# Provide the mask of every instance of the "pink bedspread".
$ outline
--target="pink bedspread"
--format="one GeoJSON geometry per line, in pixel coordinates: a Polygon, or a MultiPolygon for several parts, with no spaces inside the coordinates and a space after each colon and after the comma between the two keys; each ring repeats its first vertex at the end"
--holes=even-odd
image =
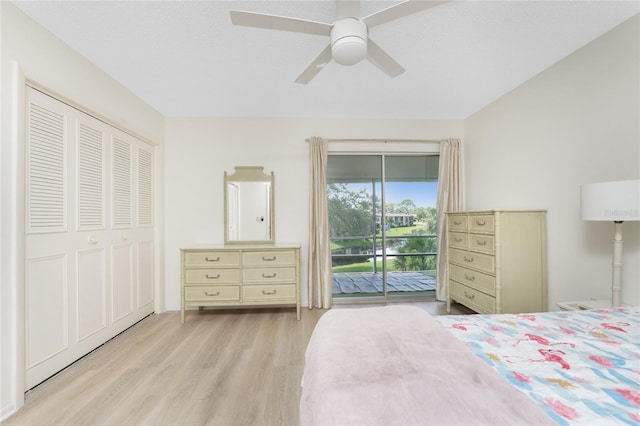
{"type": "Polygon", "coordinates": [[[640,307],[597,310],[527,314],[440,316],[435,318],[512,385],[538,403],[559,425],[640,425],[640,307]]]}
{"type": "Polygon", "coordinates": [[[300,406],[300,425],[537,425],[554,424],[551,418],[527,396],[514,388],[477,357],[460,341],[455,338],[426,312],[416,307],[402,306],[389,306],[380,308],[334,309],[328,312],[319,320],[307,348],[300,406]]]}

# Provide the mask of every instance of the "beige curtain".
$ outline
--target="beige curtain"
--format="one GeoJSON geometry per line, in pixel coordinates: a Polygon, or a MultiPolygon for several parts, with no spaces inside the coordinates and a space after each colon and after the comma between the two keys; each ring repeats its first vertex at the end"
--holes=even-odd
{"type": "Polygon", "coordinates": [[[439,159],[438,191],[437,198],[437,225],[438,245],[437,247],[438,259],[436,285],[436,298],[441,301],[446,300],[446,284],[448,279],[446,270],[447,260],[446,212],[451,211],[461,211],[462,207],[461,148],[459,139],[450,139],[441,141],[439,159]]]}
{"type": "Polygon", "coordinates": [[[332,299],[331,257],[329,236],[327,194],[327,167],[328,145],[327,141],[318,137],[312,137],[309,142],[310,152],[310,187],[309,248],[308,271],[308,305],[310,309],[314,307],[327,309],[331,307],[332,299]]]}

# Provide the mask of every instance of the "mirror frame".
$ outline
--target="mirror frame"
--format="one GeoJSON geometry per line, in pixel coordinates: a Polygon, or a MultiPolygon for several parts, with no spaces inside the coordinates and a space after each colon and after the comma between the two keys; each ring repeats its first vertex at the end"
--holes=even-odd
{"type": "Polygon", "coordinates": [[[275,241],[275,217],[274,195],[275,183],[273,170],[270,175],[263,174],[263,166],[235,166],[235,173],[229,176],[225,170],[224,174],[224,236],[225,244],[273,244],[275,241]],[[229,217],[228,194],[228,184],[235,182],[268,182],[271,186],[269,197],[269,220],[270,238],[262,240],[229,240],[229,217]]]}

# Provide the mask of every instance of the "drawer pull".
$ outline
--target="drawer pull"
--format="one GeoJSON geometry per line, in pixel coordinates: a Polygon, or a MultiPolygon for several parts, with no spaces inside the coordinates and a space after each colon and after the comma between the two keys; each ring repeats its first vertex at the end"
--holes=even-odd
{"type": "Polygon", "coordinates": [[[220,292],[218,291],[214,293],[204,292],[205,296],[219,296],[220,294],[220,292]]]}
{"type": "Polygon", "coordinates": [[[458,237],[454,237],[454,241],[458,243],[461,242],[462,242],[463,239],[458,237]]]}
{"type": "Polygon", "coordinates": [[[464,276],[466,280],[474,282],[473,281],[475,280],[475,276],[468,276],[470,275],[466,274],[466,272],[464,276]]]}
{"type": "Polygon", "coordinates": [[[484,246],[488,243],[486,241],[482,240],[477,240],[477,245],[480,246],[484,246]]]}
{"type": "Polygon", "coordinates": [[[214,275],[216,276],[211,276],[207,274],[204,276],[208,279],[216,279],[220,278],[220,274],[214,275]]]}
{"type": "Polygon", "coordinates": [[[458,226],[462,224],[462,221],[458,221],[454,220],[453,223],[458,226]]]}
{"type": "Polygon", "coordinates": [[[205,261],[210,262],[218,262],[220,259],[220,257],[213,258],[205,257],[205,261]]]}
{"type": "Polygon", "coordinates": [[[268,291],[266,290],[262,290],[262,294],[265,295],[275,295],[277,291],[277,290],[268,291]]]}
{"type": "Polygon", "coordinates": [[[276,256],[274,255],[273,257],[269,258],[262,256],[262,260],[265,261],[274,261],[276,260],[276,256]]]}
{"type": "Polygon", "coordinates": [[[471,257],[463,256],[463,260],[468,263],[473,263],[474,259],[475,258],[471,257]]]}
{"type": "Polygon", "coordinates": [[[469,295],[465,290],[464,295],[467,299],[474,300],[475,296],[475,294],[469,295]]]}
{"type": "Polygon", "coordinates": [[[476,223],[478,226],[484,226],[486,223],[486,221],[484,220],[477,220],[476,223]]]}
{"type": "Polygon", "coordinates": [[[270,274],[264,274],[263,272],[262,277],[265,278],[275,278],[277,274],[276,273],[270,274]]]}

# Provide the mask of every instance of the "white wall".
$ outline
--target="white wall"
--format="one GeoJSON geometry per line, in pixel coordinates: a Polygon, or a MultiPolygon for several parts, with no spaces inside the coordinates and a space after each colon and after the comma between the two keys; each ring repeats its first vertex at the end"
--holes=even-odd
{"type": "Polygon", "coordinates": [[[165,256],[166,306],[169,310],[180,309],[179,248],[199,243],[220,244],[224,243],[223,180],[224,172],[233,173],[235,166],[263,166],[266,173],[275,172],[275,222],[276,242],[301,243],[302,305],[307,306],[306,278],[307,274],[309,165],[307,138],[314,136],[333,138],[441,139],[451,137],[463,138],[462,121],[404,120],[304,119],[248,118],[167,118],[165,133],[165,256]]]}
{"type": "MultiPolygon", "coordinates": [[[[9,2],[0,1],[1,71],[1,119],[0,181],[2,192],[0,239],[1,268],[0,305],[1,336],[0,359],[0,418],[4,418],[23,404],[24,342],[24,278],[23,274],[24,204],[24,96],[25,80],[31,81],[85,108],[116,123],[121,127],[133,132],[159,146],[156,158],[161,162],[164,125],[164,118],[123,87],[34,22],[9,2]]],[[[157,182],[162,183],[161,172],[157,182]]]]}
{"type": "MultiPolygon", "coordinates": [[[[471,209],[515,209],[538,208],[548,210],[548,268],[550,309],[554,309],[557,301],[583,300],[593,297],[610,299],[613,223],[583,222],[580,217],[580,184],[640,178],[640,68],[640,16],[636,16],[586,46],[465,120],[465,136],[467,207],[471,209]]],[[[640,222],[628,222],[623,225],[624,248],[623,271],[623,302],[640,305],[640,222]]]]}

